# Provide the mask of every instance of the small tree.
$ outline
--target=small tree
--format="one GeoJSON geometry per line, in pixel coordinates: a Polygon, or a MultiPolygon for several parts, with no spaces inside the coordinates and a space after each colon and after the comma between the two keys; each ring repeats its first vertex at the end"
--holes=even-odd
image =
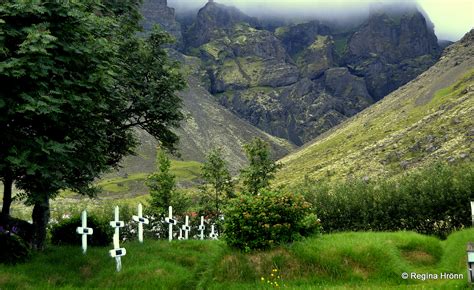
{"type": "Polygon", "coordinates": [[[222,157],[222,148],[216,148],[211,151],[207,156],[207,160],[202,167],[202,174],[205,181],[213,188],[215,208],[215,213],[214,215],[216,220],[218,219],[220,212],[220,203],[223,198],[230,198],[234,197],[233,184],[229,170],[228,170],[226,161],[222,157]]]}
{"type": "Polygon", "coordinates": [[[261,139],[255,138],[249,143],[244,145],[244,150],[249,161],[249,166],[241,171],[241,175],[246,191],[251,194],[257,194],[260,190],[268,187],[276,172],[281,166],[281,164],[275,163],[270,157],[270,152],[268,144],[261,139]]]}
{"type": "MultiPolygon", "coordinates": [[[[150,191],[151,200],[150,203],[150,214],[159,217],[162,221],[168,214],[168,207],[173,206],[173,214],[178,215],[184,214],[190,206],[190,198],[185,194],[177,189],[176,180],[176,176],[170,172],[171,166],[171,161],[163,150],[159,150],[157,157],[157,171],[148,176],[146,183],[150,191]]],[[[164,227],[160,229],[161,236],[165,235],[164,227]]]]}
{"type": "Polygon", "coordinates": [[[149,187],[151,199],[150,203],[153,213],[154,213],[163,218],[166,214],[169,206],[171,205],[171,201],[173,194],[176,189],[175,175],[171,173],[170,174],[171,162],[167,155],[160,149],[157,156],[157,164],[158,170],[150,175],[149,175],[145,184],[149,187]]]}

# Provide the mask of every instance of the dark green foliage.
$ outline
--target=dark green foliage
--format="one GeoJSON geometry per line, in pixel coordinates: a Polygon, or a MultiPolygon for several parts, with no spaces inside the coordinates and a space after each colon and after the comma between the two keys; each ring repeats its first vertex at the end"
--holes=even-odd
{"type": "Polygon", "coordinates": [[[16,186],[26,192],[29,204],[34,204],[33,217],[39,249],[44,239],[45,227],[48,220],[49,198],[54,198],[61,189],[70,189],[80,193],[92,195],[97,192],[92,185],[98,176],[116,166],[124,156],[132,153],[137,142],[133,129],[138,128],[143,129],[158,139],[164,147],[173,149],[178,137],[171,131],[183,117],[180,111],[181,102],[175,92],[185,86],[175,64],[169,61],[162,47],[170,38],[162,32],[155,29],[145,40],[136,34],[139,27],[139,1],[9,1],[0,2],[0,123],[0,180],[14,180],[16,186]]]}
{"type": "Polygon", "coordinates": [[[231,246],[245,250],[254,249],[263,249],[270,248],[279,244],[291,242],[305,236],[319,232],[319,221],[316,217],[311,207],[311,203],[306,202],[302,195],[273,191],[263,191],[258,195],[242,195],[232,200],[225,212],[225,219],[224,223],[225,233],[225,240],[231,246]]]}
{"type": "Polygon", "coordinates": [[[0,234],[0,263],[13,264],[26,261],[30,255],[30,250],[26,243],[17,235],[9,232],[3,232],[3,230],[0,234]]]}
{"type": "Polygon", "coordinates": [[[168,211],[168,208],[171,204],[171,199],[173,195],[176,190],[176,183],[175,176],[170,172],[171,162],[164,151],[159,150],[157,157],[157,171],[148,176],[146,183],[149,189],[151,198],[150,205],[153,211],[156,215],[161,216],[166,215],[168,211]]]}
{"type": "MultiPolygon", "coordinates": [[[[76,229],[81,226],[81,218],[79,214],[68,219],[66,219],[57,224],[52,226],[51,233],[51,243],[57,245],[81,245],[81,235],[77,234],[76,229]]],[[[113,228],[109,225],[109,221],[90,215],[87,219],[87,223],[88,227],[93,229],[93,235],[88,235],[88,245],[93,246],[107,246],[112,242],[113,232],[113,228]]]]}
{"type": "Polygon", "coordinates": [[[255,138],[249,143],[244,145],[244,150],[249,161],[249,166],[241,171],[241,177],[246,191],[251,194],[257,194],[260,190],[268,187],[271,180],[273,179],[276,172],[282,166],[274,162],[270,157],[270,152],[268,144],[261,139],[255,138]]]}
{"type": "Polygon", "coordinates": [[[326,232],[343,231],[384,231],[413,230],[420,233],[435,235],[443,238],[453,231],[471,225],[470,201],[474,199],[474,164],[468,164],[453,166],[438,164],[428,168],[410,173],[392,180],[379,180],[367,182],[361,181],[349,181],[333,187],[308,181],[303,185],[292,190],[303,193],[316,209],[326,232]]]}
{"type": "Polygon", "coordinates": [[[213,150],[208,154],[206,162],[202,165],[202,174],[203,178],[210,187],[212,192],[207,192],[210,190],[207,185],[202,188],[202,198],[201,203],[206,204],[209,211],[214,216],[216,221],[221,212],[220,211],[221,205],[229,198],[234,197],[234,189],[232,179],[226,163],[222,156],[222,149],[218,148],[213,150]],[[209,203],[205,202],[207,199],[209,203]]]}

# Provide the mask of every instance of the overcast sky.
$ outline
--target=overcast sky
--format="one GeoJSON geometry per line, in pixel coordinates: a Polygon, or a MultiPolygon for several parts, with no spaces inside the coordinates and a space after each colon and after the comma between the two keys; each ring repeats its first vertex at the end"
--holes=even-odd
{"type": "MultiPolygon", "coordinates": [[[[250,15],[255,16],[272,13],[271,14],[293,16],[299,15],[310,16],[308,15],[323,16],[333,15],[336,17],[348,17],[348,13],[358,15],[367,13],[369,4],[382,2],[391,4],[406,3],[417,3],[429,16],[435,27],[435,32],[439,39],[445,39],[455,41],[459,39],[472,28],[474,28],[474,0],[403,0],[399,1],[387,0],[380,1],[372,0],[367,0],[363,1],[357,0],[255,0],[251,1],[241,0],[215,0],[215,2],[230,5],[234,5],[250,15]]],[[[202,7],[208,0],[167,0],[170,6],[177,8],[177,10],[190,9],[202,7]]]]}

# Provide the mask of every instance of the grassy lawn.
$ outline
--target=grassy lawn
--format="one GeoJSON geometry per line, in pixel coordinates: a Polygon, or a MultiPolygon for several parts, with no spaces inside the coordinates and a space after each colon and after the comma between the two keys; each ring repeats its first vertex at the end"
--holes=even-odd
{"type": "Polygon", "coordinates": [[[52,246],[45,252],[34,256],[30,262],[14,266],[0,265],[0,289],[88,288],[167,289],[267,289],[271,288],[266,281],[271,278],[271,272],[280,277],[279,286],[290,289],[390,289],[394,288],[427,289],[445,289],[468,288],[465,261],[465,250],[467,241],[474,240],[474,229],[468,229],[451,234],[448,239],[444,241],[410,232],[382,233],[373,233],[367,232],[330,234],[311,238],[272,250],[244,253],[230,249],[221,241],[147,241],[142,245],[136,242],[124,243],[127,253],[123,260],[123,270],[116,274],[113,258],[108,257],[108,248],[90,248],[87,255],[82,255],[80,247],[52,246]],[[423,274],[428,273],[432,274],[449,273],[464,275],[463,279],[452,280],[444,279],[430,280],[400,279],[403,272],[423,274]]]}

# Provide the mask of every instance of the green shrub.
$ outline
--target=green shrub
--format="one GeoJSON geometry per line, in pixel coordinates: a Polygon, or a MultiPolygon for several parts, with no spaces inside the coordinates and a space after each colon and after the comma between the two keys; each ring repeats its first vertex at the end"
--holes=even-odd
{"type": "Polygon", "coordinates": [[[411,230],[424,234],[434,235],[444,238],[453,231],[471,225],[469,201],[474,199],[474,166],[472,163],[453,166],[442,164],[437,164],[422,170],[412,172],[391,180],[357,181],[347,181],[333,186],[323,183],[313,183],[306,181],[304,185],[292,189],[292,191],[301,192],[317,211],[323,227],[326,232],[345,231],[388,231],[411,230]]]}
{"type": "Polygon", "coordinates": [[[319,232],[319,221],[316,216],[312,211],[311,205],[300,195],[288,193],[268,191],[263,190],[259,195],[242,195],[232,200],[225,212],[224,229],[224,238],[229,245],[241,249],[262,249],[269,248],[278,244],[291,242],[298,239],[302,236],[306,236],[315,233],[319,232]]]}
{"type": "Polygon", "coordinates": [[[30,256],[30,250],[27,244],[20,237],[15,234],[8,232],[0,232],[0,263],[10,264],[14,264],[26,261],[30,256]]]}
{"type": "MultiPolygon", "coordinates": [[[[57,224],[52,226],[51,233],[51,243],[58,245],[81,245],[81,236],[75,232],[77,227],[81,226],[81,220],[79,214],[68,219],[66,219],[57,224]]],[[[108,245],[112,242],[113,228],[109,225],[109,221],[92,216],[88,216],[87,221],[87,226],[93,229],[93,235],[88,235],[88,245],[93,246],[104,246],[108,245]]]]}

